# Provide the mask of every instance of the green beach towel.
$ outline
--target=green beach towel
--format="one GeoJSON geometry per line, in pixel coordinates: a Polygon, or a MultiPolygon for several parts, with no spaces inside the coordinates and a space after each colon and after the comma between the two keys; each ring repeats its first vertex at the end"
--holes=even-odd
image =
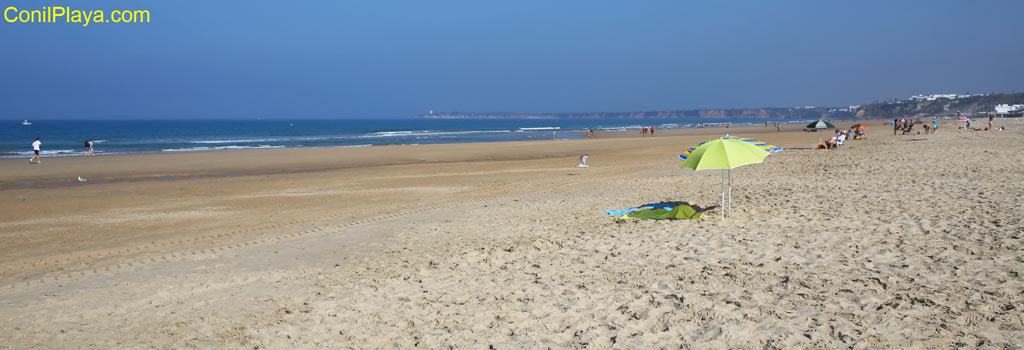
{"type": "Polygon", "coordinates": [[[670,211],[660,208],[642,210],[633,212],[627,215],[628,217],[636,219],[653,219],[657,220],[664,219],[689,219],[694,220],[699,218],[703,215],[687,205],[679,205],[670,211]]]}

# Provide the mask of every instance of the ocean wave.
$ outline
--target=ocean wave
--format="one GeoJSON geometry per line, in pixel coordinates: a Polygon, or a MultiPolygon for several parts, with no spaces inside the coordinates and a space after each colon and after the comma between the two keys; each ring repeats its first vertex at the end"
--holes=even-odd
{"type": "Polygon", "coordinates": [[[235,143],[263,142],[286,141],[288,139],[282,139],[272,138],[270,139],[248,139],[226,140],[201,140],[189,141],[189,143],[206,144],[212,144],[235,143]]]}
{"type": "MultiPolygon", "coordinates": [[[[67,150],[62,149],[58,150],[41,150],[40,153],[43,156],[64,156],[79,155],[84,154],[84,151],[74,150],[67,150]]],[[[35,151],[15,151],[13,152],[7,152],[0,156],[6,158],[14,158],[26,156],[33,156],[35,151]]]]}
{"type": "Polygon", "coordinates": [[[247,146],[242,146],[232,145],[230,146],[202,147],[177,148],[161,149],[162,152],[195,152],[202,151],[225,150],[237,150],[260,149],[270,149],[285,148],[285,146],[279,145],[269,145],[247,146]]]}
{"type": "Polygon", "coordinates": [[[625,125],[627,126],[605,127],[601,127],[595,128],[596,130],[605,131],[622,131],[639,130],[645,127],[641,125],[625,125]]]}
{"type": "Polygon", "coordinates": [[[223,139],[201,140],[159,140],[163,142],[180,142],[196,144],[221,144],[244,143],[273,142],[290,142],[313,141],[335,140],[393,138],[413,137],[420,138],[427,137],[459,135],[482,134],[491,134],[510,133],[510,130],[480,130],[458,131],[448,131],[418,130],[416,131],[387,131],[375,132],[358,135],[313,136],[303,137],[286,137],[264,138],[242,139],[223,139]]]}
{"type": "Polygon", "coordinates": [[[420,131],[390,131],[370,133],[358,136],[361,138],[380,138],[403,137],[416,137],[418,138],[434,136],[439,136],[462,135],[475,134],[508,133],[512,131],[508,130],[480,130],[458,131],[442,131],[422,130],[420,131]]]}
{"type": "Polygon", "coordinates": [[[340,140],[351,139],[357,136],[347,135],[349,136],[321,136],[272,138],[250,139],[237,139],[215,140],[198,140],[182,141],[174,140],[174,142],[182,142],[200,144],[215,144],[238,143],[276,142],[293,142],[308,141],[331,140],[340,140]]]}

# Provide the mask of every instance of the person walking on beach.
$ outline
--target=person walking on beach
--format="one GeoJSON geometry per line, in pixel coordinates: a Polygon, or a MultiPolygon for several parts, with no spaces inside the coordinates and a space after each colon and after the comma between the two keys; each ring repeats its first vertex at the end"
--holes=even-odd
{"type": "Polygon", "coordinates": [[[937,126],[937,118],[933,118],[932,123],[932,133],[934,133],[936,132],[938,127],[937,126]]]}
{"type": "Polygon", "coordinates": [[[988,127],[989,128],[985,129],[991,131],[992,129],[993,122],[994,116],[989,116],[988,127]]]}
{"type": "Polygon", "coordinates": [[[32,144],[32,145],[34,152],[34,156],[29,160],[30,164],[41,164],[40,154],[41,148],[41,143],[40,138],[37,137],[35,141],[32,144]]]}
{"type": "MultiPolygon", "coordinates": [[[[655,131],[655,127],[653,126],[651,126],[650,129],[650,135],[653,136],[654,136],[655,131]]],[[[991,125],[991,122],[990,123],[991,125]]]]}
{"type": "Polygon", "coordinates": [[[899,123],[897,119],[894,119],[892,123],[893,125],[893,131],[894,137],[897,133],[897,132],[899,129],[900,128],[899,123]]]}
{"type": "Polygon", "coordinates": [[[94,144],[93,140],[89,139],[87,142],[87,155],[90,156],[94,156],[94,144]]]}

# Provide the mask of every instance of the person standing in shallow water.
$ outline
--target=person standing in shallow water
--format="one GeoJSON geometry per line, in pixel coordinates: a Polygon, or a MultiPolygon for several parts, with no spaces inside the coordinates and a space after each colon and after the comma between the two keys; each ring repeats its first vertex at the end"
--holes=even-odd
{"type": "Polygon", "coordinates": [[[40,138],[36,137],[38,138],[32,143],[32,145],[34,152],[34,156],[29,160],[30,164],[41,164],[40,154],[41,148],[41,143],[40,138]]]}

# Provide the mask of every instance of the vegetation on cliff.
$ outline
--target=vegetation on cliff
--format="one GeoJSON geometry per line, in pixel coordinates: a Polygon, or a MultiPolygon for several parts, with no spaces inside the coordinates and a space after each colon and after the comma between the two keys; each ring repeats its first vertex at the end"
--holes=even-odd
{"type": "Polygon", "coordinates": [[[930,100],[896,101],[892,102],[868,104],[861,106],[857,112],[857,118],[893,118],[912,117],[918,115],[941,116],[952,116],[960,114],[971,115],[986,114],[994,111],[995,106],[1001,104],[1024,104],[1024,93],[1001,93],[959,98],[955,99],[941,98],[930,100]]]}

